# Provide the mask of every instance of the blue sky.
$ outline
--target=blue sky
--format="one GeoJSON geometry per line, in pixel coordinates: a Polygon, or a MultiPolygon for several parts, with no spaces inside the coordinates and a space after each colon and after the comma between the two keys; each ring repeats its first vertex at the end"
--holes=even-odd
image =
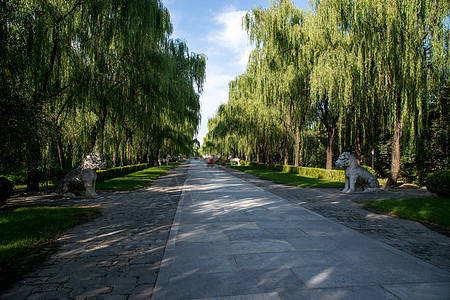
{"type": "MultiPolygon", "coordinates": [[[[228,101],[228,83],[244,72],[251,49],[246,33],[241,27],[242,16],[254,7],[262,6],[266,8],[270,6],[270,0],[162,0],[163,4],[167,7],[170,13],[173,26],[173,33],[172,38],[178,38],[186,42],[191,52],[204,54],[207,58],[206,80],[201,98],[201,113],[202,119],[197,138],[202,143],[208,131],[207,124],[208,119],[214,116],[219,105],[228,101]]],[[[294,0],[295,5],[302,9],[309,9],[308,0],[294,0]]]]}

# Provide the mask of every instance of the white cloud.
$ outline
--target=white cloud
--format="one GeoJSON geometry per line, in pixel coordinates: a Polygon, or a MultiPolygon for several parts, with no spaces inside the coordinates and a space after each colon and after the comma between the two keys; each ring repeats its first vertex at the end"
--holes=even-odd
{"type": "Polygon", "coordinates": [[[232,51],[234,52],[238,52],[241,46],[246,45],[247,37],[241,25],[242,19],[246,12],[244,11],[228,10],[215,16],[215,20],[221,27],[217,30],[211,31],[208,40],[212,43],[232,51]]]}
{"type": "Polygon", "coordinates": [[[241,66],[246,66],[251,49],[246,32],[242,27],[242,20],[247,12],[240,10],[236,10],[231,6],[224,11],[214,16],[214,20],[219,26],[219,28],[209,32],[208,37],[208,41],[214,52],[221,53],[226,52],[233,55],[235,59],[241,66]]]}
{"type": "Polygon", "coordinates": [[[208,119],[214,116],[220,104],[227,103],[228,99],[228,83],[233,80],[240,74],[244,72],[247,64],[251,49],[245,30],[242,29],[242,19],[246,11],[237,10],[233,7],[229,7],[219,14],[213,14],[213,22],[216,26],[211,29],[207,34],[207,50],[205,54],[208,58],[207,63],[205,88],[201,100],[201,109],[202,119],[198,135],[198,139],[202,142],[208,130],[207,125],[208,119]]]}
{"type": "Polygon", "coordinates": [[[229,7],[219,13],[212,13],[212,18],[211,28],[206,35],[206,49],[205,53],[207,57],[206,81],[201,101],[201,111],[202,119],[199,130],[198,139],[202,142],[208,130],[207,125],[208,119],[214,116],[220,104],[228,102],[228,83],[244,72],[252,49],[245,31],[242,27],[242,19],[247,12],[241,10],[237,10],[233,7],[229,7]]]}

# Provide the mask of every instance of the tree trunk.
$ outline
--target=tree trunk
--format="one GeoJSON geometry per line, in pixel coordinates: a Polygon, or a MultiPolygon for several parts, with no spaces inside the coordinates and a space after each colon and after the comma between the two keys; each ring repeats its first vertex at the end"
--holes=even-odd
{"type": "Polygon", "coordinates": [[[328,127],[327,130],[327,147],[326,151],[327,155],[326,162],[326,169],[327,169],[331,170],[333,166],[333,141],[337,130],[335,126],[331,127],[332,128],[328,127]]]}
{"type": "Polygon", "coordinates": [[[145,147],[145,151],[144,158],[147,164],[148,163],[149,163],[150,158],[149,153],[149,142],[146,142],[145,147]]]}
{"type": "Polygon", "coordinates": [[[103,158],[104,156],[104,134],[106,121],[107,113],[107,102],[105,101],[103,101],[102,110],[99,117],[100,126],[101,132],[101,136],[100,153],[103,158]]]}
{"type": "Polygon", "coordinates": [[[132,141],[130,138],[130,141],[128,145],[128,164],[132,164],[132,141]]]}
{"type": "Polygon", "coordinates": [[[256,160],[257,163],[260,163],[260,146],[258,146],[256,160]]]}
{"type": "Polygon", "coordinates": [[[300,148],[300,138],[301,140],[300,130],[298,130],[295,136],[295,157],[294,166],[299,166],[299,162],[300,148]]]}
{"type": "Polygon", "coordinates": [[[123,166],[125,165],[124,157],[125,157],[126,146],[125,143],[123,143],[121,148],[122,148],[120,152],[120,164],[118,165],[123,166]]]}
{"type": "Polygon", "coordinates": [[[284,161],[284,165],[288,165],[289,163],[289,142],[287,137],[286,136],[285,142],[284,161]]]}
{"type": "Polygon", "coordinates": [[[95,145],[97,140],[98,128],[99,127],[95,126],[94,127],[92,130],[87,143],[87,152],[90,153],[94,151],[95,145]]]}
{"type": "Polygon", "coordinates": [[[39,176],[38,165],[37,163],[33,163],[28,165],[27,176],[27,184],[26,191],[28,192],[32,192],[39,191],[39,176]]]}
{"type": "Polygon", "coordinates": [[[402,112],[401,101],[400,97],[402,97],[400,91],[397,96],[396,111],[395,127],[393,139],[392,150],[392,156],[390,173],[388,178],[387,185],[390,186],[397,186],[397,182],[399,174],[400,168],[401,144],[402,133],[403,127],[403,122],[401,114],[402,112]]]}
{"type": "Polygon", "coordinates": [[[27,148],[27,184],[26,191],[29,192],[39,191],[39,173],[38,169],[41,158],[40,145],[39,141],[35,138],[31,138],[27,148]]]}
{"type": "Polygon", "coordinates": [[[112,162],[111,167],[116,167],[116,152],[117,151],[113,150],[112,155],[112,162]]]}
{"type": "Polygon", "coordinates": [[[65,169],[66,165],[66,161],[64,152],[61,134],[61,129],[58,125],[56,129],[57,133],[57,145],[58,157],[61,171],[63,169],[65,169]]]}
{"type": "Polygon", "coordinates": [[[355,123],[355,152],[358,163],[360,163],[362,153],[361,138],[361,125],[360,120],[358,116],[356,116],[355,123]]]}

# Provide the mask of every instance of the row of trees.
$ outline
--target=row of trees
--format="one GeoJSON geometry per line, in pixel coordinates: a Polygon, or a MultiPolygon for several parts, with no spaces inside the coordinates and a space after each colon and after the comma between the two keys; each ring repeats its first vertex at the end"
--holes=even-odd
{"type": "Polygon", "coordinates": [[[0,51],[1,55],[0,84],[0,172],[5,173],[17,167],[27,166],[28,174],[28,190],[38,190],[39,171],[49,166],[63,169],[76,167],[88,152],[99,151],[111,166],[153,161],[159,156],[187,154],[192,148],[200,117],[199,97],[205,78],[205,57],[191,52],[183,41],[170,39],[172,28],[169,12],[159,0],[41,0],[0,1],[0,51]]]}
{"type": "Polygon", "coordinates": [[[265,162],[332,168],[334,159],[343,151],[352,151],[364,163],[370,165],[375,156],[375,167],[381,176],[389,176],[388,185],[395,185],[399,177],[401,165],[421,179],[428,168],[448,168],[448,131],[449,127],[448,102],[450,97],[449,60],[450,6],[449,1],[429,0],[354,0],[328,0],[312,1],[312,11],[302,11],[287,0],[277,0],[267,9],[255,8],[243,18],[243,25],[255,47],[249,59],[246,72],[229,84],[229,101],[218,109],[216,116],[208,121],[209,130],[202,151],[222,155],[233,155],[265,162]]]}

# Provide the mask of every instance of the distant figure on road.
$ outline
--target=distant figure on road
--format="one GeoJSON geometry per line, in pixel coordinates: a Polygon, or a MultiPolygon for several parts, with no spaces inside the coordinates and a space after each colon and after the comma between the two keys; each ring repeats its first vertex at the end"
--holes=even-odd
{"type": "Polygon", "coordinates": [[[211,158],[208,160],[209,166],[210,167],[212,168],[213,166],[213,162],[215,161],[211,158]]]}

